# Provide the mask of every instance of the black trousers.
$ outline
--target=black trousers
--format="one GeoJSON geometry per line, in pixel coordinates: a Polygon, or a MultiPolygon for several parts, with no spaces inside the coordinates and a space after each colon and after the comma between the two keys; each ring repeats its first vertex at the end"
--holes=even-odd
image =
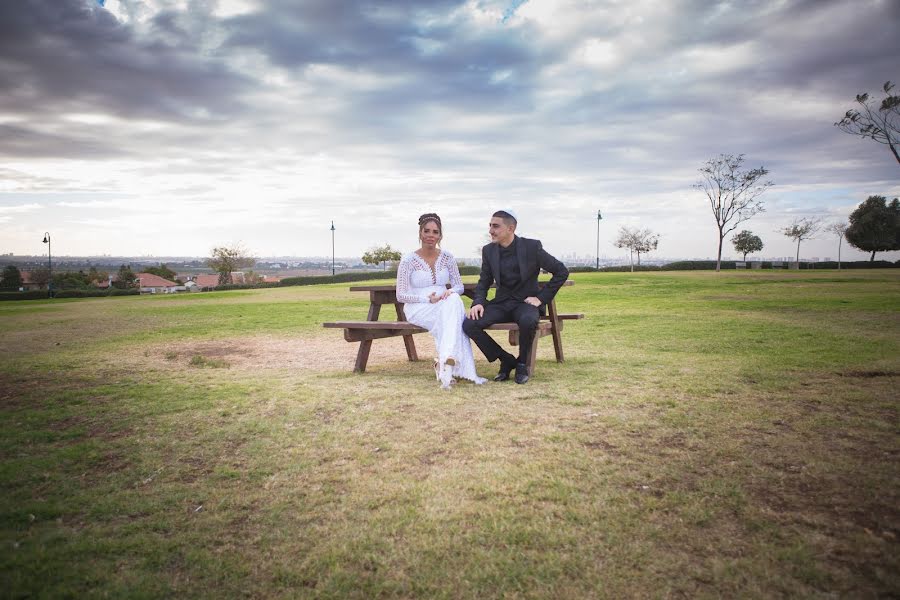
{"type": "Polygon", "coordinates": [[[510,298],[499,302],[494,301],[485,305],[482,317],[476,320],[466,318],[463,322],[463,330],[476,344],[487,359],[492,362],[507,354],[491,336],[483,330],[493,324],[512,321],[517,323],[519,327],[519,355],[516,362],[527,364],[533,341],[539,322],[539,309],[527,303],[510,298]]]}

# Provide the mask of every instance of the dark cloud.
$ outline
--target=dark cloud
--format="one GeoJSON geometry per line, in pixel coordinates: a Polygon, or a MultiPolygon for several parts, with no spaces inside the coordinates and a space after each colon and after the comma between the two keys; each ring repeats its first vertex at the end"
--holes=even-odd
{"type": "Polygon", "coordinates": [[[221,59],[200,51],[197,40],[181,28],[175,15],[166,12],[155,17],[149,32],[139,33],[131,25],[119,23],[106,9],[82,0],[35,0],[26,2],[5,2],[0,4],[0,89],[5,110],[50,115],[61,111],[102,112],[123,116],[170,120],[220,119],[241,110],[241,93],[248,88],[249,80],[229,69],[221,59]]]}
{"type": "Polygon", "coordinates": [[[236,50],[251,48],[263,51],[273,64],[301,72],[310,65],[336,65],[348,70],[387,77],[402,75],[409,83],[363,93],[354,98],[354,107],[360,116],[377,117],[390,108],[397,111],[436,104],[452,106],[465,110],[499,111],[529,103],[534,74],[549,58],[547,48],[541,54],[528,40],[524,30],[497,26],[496,30],[480,31],[453,10],[465,3],[459,1],[409,2],[394,5],[388,18],[370,2],[353,3],[318,0],[304,3],[280,2],[267,3],[265,10],[227,20],[226,27],[230,33],[224,48],[236,50]]]}
{"type": "Polygon", "coordinates": [[[85,159],[99,159],[117,157],[127,157],[129,150],[125,147],[117,146],[104,138],[80,135],[45,133],[28,127],[0,124],[0,157],[9,159],[50,158],[85,159]]]}

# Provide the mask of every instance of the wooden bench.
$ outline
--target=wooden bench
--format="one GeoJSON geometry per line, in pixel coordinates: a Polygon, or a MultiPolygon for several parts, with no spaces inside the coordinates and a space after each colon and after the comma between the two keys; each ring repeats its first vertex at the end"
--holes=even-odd
{"type": "MultiPolygon", "coordinates": [[[[338,328],[344,330],[345,341],[360,343],[354,370],[359,373],[365,372],[373,339],[403,336],[408,359],[413,362],[418,360],[413,335],[428,331],[406,321],[402,309],[402,303],[397,302],[395,286],[352,286],[349,291],[367,291],[370,295],[370,304],[368,318],[364,321],[346,321],[323,323],[324,328],[338,328]],[[395,304],[398,321],[378,321],[381,306],[385,304],[395,304]]],[[[558,362],[564,361],[561,333],[564,321],[582,319],[584,314],[558,314],[554,298],[548,306],[548,314],[541,317],[529,357],[529,372],[534,375],[538,340],[542,337],[549,335],[553,337],[555,354],[558,362]]],[[[518,346],[519,336],[518,325],[514,323],[499,323],[486,328],[490,330],[505,330],[509,332],[509,344],[518,346]]],[[[466,283],[463,294],[472,298],[476,283],[466,283]]],[[[564,285],[572,285],[573,281],[567,281],[564,285]]]]}

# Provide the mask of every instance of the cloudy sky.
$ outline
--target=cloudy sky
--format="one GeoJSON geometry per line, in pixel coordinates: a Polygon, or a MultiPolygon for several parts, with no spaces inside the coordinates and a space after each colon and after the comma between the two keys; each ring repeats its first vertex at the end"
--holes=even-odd
{"type": "MultiPolygon", "coordinates": [[[[460,257],[474,256],[492,210],[509,206],[519,213],[521,234],[539,238],[554,255],[595,255],[600,209],[600,256],[622,256],[611,243],[620,225],[647,227],[661,234],[658,256],[714,257],[717,233],[707,199],[693,187],[703,162],[721,153],[744,154],[749,167],[765,166],[775,184],[764,196],[768,212],[742,225],[764,239],[766,256],[791,256],[794,244],[776,231],[798,216],[840,220],[869,195],[900,196],[900,167],[886,146],[842,133],[833,125],[865,90],[880,98],[885,80],[900,81],[900,3],[895,0],[381,0],[31,0],[0,2],[0,253],[44,254],[43,233],[51,232],[54,255],[207,255],[211,246],[242,241],[256,256],[331,255],[331,221],[335,221],[337,256],[359,256],[366,248],[387,242],[406,251],[415,248],[417,215],[435,210],[444,219],[444,246],[460,257]]],[[[825,235],[802,246],[803,257],[836,257],[836,239],[825,235]]],[[[865,256],[845,248],[845,259],[865,256]]]]}

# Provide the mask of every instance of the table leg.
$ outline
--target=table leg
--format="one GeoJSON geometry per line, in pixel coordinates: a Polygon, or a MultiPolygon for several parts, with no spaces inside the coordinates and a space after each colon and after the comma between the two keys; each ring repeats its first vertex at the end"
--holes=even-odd
{"type": "MultiPolygon", "coordinates": [[[[412,335],[404,335],[403,338],[409,361],[417,361],[418,359],[413,337],[412,335]]],[[[406,319],[402,309],[402,303],[395,303],[395,307],[398,319],[398,321],[406,321],[406,319]]]]}
{"type": "MultiPolygon", "coordinates": [[[[354,369],[354,372],[361,373],[365,372],[370,351],[373,340],[363,340],[360,344],[354,369]]],[[[371,301],[367,318],[368,321],[377,321],[380,311],[380,304],[371,301]]]]}
{"type": "Polygon", "coordinates": [[[549,303],[548,311],[551,324],[551,330],[556,358],[558,362],[564,362],[564,357],[561,337],[560,322],[557,315],[557,311],[555,303],[555,298],[549,303]]]}
{"type": "Polygon", "coordinates": [[[538,349],[538,343],[540,336],[537,331],[532,343],[531,350],[529,354],[528,367],[528,372],[530,376],[533,376],[535,372],[536,360],[538,349]]]}

